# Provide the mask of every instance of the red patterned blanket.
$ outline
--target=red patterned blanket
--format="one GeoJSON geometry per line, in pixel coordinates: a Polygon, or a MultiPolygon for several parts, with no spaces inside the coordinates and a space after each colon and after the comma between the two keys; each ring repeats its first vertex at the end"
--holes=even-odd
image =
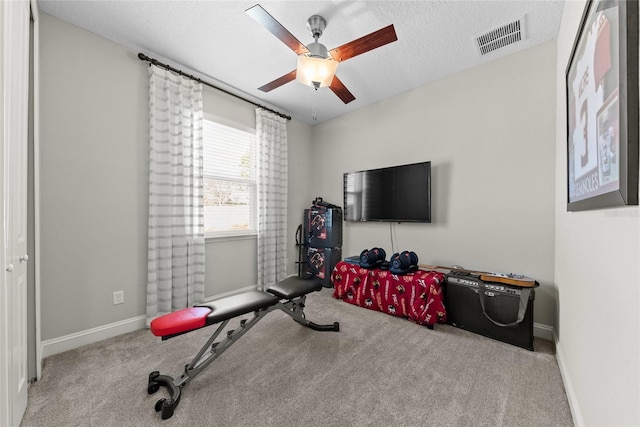
{"type": "Polygon", "coordinates": [[[418,271],[404,275],[395,275],[387,270],[375,269],[367,269],[343,261],[338,263],[331,274],[331,280],[334,287],[334,297],[355,305],[382,312],[399,317],[403,317],[423,325],[432,325],[436,323],[444,323],[446,319],[446,310],[444,305],[441,284],[444,280],[445,274],[434,271],[418,271]]]}

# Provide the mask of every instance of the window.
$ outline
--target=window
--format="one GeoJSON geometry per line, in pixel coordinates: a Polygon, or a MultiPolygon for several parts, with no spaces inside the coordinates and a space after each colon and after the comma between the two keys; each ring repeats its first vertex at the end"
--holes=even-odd
{"type": "Polygon", "coordinates": [[[204,211],[205,237],[212,237],[255,234],[257,229],[256,222],[257,210],[256,185],[256,142],[255,131],[248,131],[225,125],[215,121],[204,119],[204,142],[203,152],[204,158],[204,211]]]}

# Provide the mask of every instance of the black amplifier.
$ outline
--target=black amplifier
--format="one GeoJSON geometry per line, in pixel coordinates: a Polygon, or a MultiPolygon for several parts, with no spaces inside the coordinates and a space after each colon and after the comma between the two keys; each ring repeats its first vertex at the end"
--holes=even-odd
{"type": "Polygon", "coordinates": [[[452,272],[447,274],[443,291],[448,323],[456,327],[463,329],[533,351],[533,313],[535,294],[534,288],[526,288],[499,283],[485,282],[472,273],[452,272]]]}

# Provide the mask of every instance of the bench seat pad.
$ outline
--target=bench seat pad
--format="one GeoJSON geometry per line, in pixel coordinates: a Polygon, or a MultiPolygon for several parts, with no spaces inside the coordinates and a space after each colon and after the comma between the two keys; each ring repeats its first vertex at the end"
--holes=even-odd
{"type": "Polygon", "coordinates": [[[267,293],[255,290],[249,291],[215,300],[208,303],[202,304],[196,307],[206,307],[212,310],[206,318],[206,324],[211,325],[238,316],[258,310],[267,308],[278,303],[279,299],[275,296],[267,293]]]}
{"type": "Polygon", "coordinates": [[[226,297],[193,307],[184,308],[157,318],[152,321],[150,327],[154,336],[167,337],[187,332],[258,310],[264,309],[277,304],[280,299],[293,299],[314,291],[322,290],[322,283],[316,280],[307,280],[292,276],[270,287],[267,293],[255,290],[249,291],[226,297]]]}
{"type": "Polygon", "coordinates": [[[208,307],[188,307],[159,317],[152,320],[150,326],[151,332],[156,336],[163,337],[182,333],[201,328],[207,325],[207,317],[212,310],[208,307]]]}
{"type": "Polygon", "coordinates": [[[291,276],[269,287],[268,292],[284,299],[293,299],[314,291],[320,291],[322,288],[322,282],[314,279],[305,279],[295,276],[291,276]]]}

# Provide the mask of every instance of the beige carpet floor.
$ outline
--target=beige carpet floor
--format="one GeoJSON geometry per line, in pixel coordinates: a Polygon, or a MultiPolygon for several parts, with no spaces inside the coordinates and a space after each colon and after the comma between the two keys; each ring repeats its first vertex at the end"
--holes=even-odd
{"type": "Polygon", "coordinates": [[[573,426],[569,406],[551,342],[537,339],[532,352],[446,325],[436,325],[434,330],[397,318],[351,305],[331,297],[331,289],[324,289],[307,297],[306,317],[317,323],[341,322],[341,332],[320,332],[305,328],[280,311],[273,311],[183,389],[182,399],[172,418],[163,421],[154,409],[155,402],[166,395],[164,388],[153,395],[147,395],[147,377],[152,370],[177,377],[216,327],[210,327],[162,342],[144,329],[50,357],[45,360],[42,378],[30,386],[28,407],[21,426],[418,426],[573,426]]]}

